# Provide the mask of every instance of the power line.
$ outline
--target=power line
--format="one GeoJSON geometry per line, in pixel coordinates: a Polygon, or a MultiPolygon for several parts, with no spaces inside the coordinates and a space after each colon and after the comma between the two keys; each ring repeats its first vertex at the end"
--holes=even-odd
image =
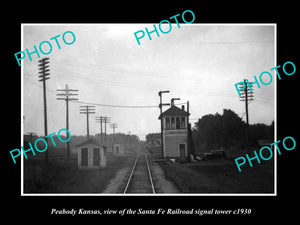
{"type": "Polygon", "coordinates": [[[159,106],[157,105],[151,105],[145,106],[147,105],[141,106],[134,105],[136,106],[130,105],[116,105],[106,104],[96,103],[86,102],[78,101],[74,101],[72,102],[86,104],[97,106],[109,107],[122,108],[156,108],[159,106]]]}
{"type": "MultiPolygon", "coordinates": [[[[179,90],[175,92],[182,94],[187,94],[197,96],[205,96],[218,97],[234,99],[236,98],[236,96],[229,93],[219,92],[219,89],[205,89],[197,90],[191,89],[191,91],[185,91],[179,90]]],[[[274,98],[273,98],[270,96],[263,95],[259,96],[257,95],[256,97],[258,101],[263,102],[261,103],[273,104],[274,98]]],[[[28,79],[28,77],[23,77],[25,78],[24,81],[28,82],[40,88],[44,88],[43,87],[39,85],[28,79]]],[[[144,106],[143,107],[137,106],[137,108],[154,108],[158,106],[150,105],[145,107],[144,106]]],[[[114,106],[114,105],[105,104],[99,105],[100,106],[115,107],[119,107],[118,105],[114,106]]],[[[46,87],[46,91],[55,93],[57,92],[46,87]]],[[[136,106],[131,107],[131,106],[128,107],[133,108],[136,106]]],[[[127,106],[123,107],[126,108],[127,106]]]]}
{"type": "MultiPolygon", "coordinates": [[[[135,105],[113,105],[107,104],[95,103],[79,101],[71,101],[73,102],[83,104],[85,104],[97,106],[109,107],[120,108],[157,108],[160,106],[156,105],[139,105],[141,106],[135,105]]],[[[188,103],[179,103],[177,104],[173,104],[176,105],[184,105],[188,103]]]]}
{"type": "MultiPolygon", "coordinates": [[[[227,87],[222,87],[222,91],[221,92],[219,88],[211,88],[207,87],[201,88],[201,90],[195,86],[191,87],[188,87],[186,91],[182,90],[178,90],[175,92],[182,94],[186,94],[200,96],[210,96],[226,98],[232,98],[232,99],[236,98],[232,91],[228,86],[224,93],[224,89],[227,87]]],[[[132,85],[136,82],[127,83],[127,82],[114,81],[97,79],[93,79],[86,77],[80,77],[72,75],[61,74],[60,76],[57,76],[53,79],[61,79],[65,80],[66,78],[65,77],[74,79],[80,79],[84,81],[93,83],[97,82],[101,85],[109,85],[119,87],[123,87],[132,89],[133,88],[138,88],[141,90],[149,89],[150,90],[159,89],[162,87],[156,86],[148,86],[150,85],[137,87],[136,85],[132,85]]],[[[28,80],[28,76],[24,78],[31,83],[32,83],[37,86],[40,87],[40,86],[28,80]]],[[[260,96],[263,98],[268,98],[268,96],[260,96]]],[[[52,90],[47,89],[47,91],[51,91],[52,93],[52,90]]]]}
{"type": "MultiPolygon", "coordinates": [[[[156,108],[160,106],[158,105],[115,105],[109,104],[95,103],[80,101],[74,100],[71,102],[82,104],[86,104],[90,105],[106,107],[119,108],[156,108]]],[[[35,85],[40,88],[42,88],[43,87],[29,80],[26,80],[29,82],[35,85]]],[[[186,105],[187,103],[185,102],[183,103],[178,103],[173,105],[186,105]]],[[[48,88],[46,90],[50,92],[56,92],[48,88]]]]}
{"type": "Polygon", "coordinates": [[[196,44],[194,45],[202,44],[206,44],[210,45],[215,44],[222,44],[220,45],[226,44],[230,45],[235,44],[274,44],[274,41],[216,41],[214,42],[205,41],[201,42],[185,42],[179,43],[177,44],[191,45],[196,44]]]}
{"type": "MultiPolygon", "coordinates": [[[[131,88],[133,87],[136,88],[135,82],[122,82],[114,80],[102,79],[96,79],[89,77],[81,77],[79,72],[78,76],[74,75],[74,71],[71,75],[65,72],[60,73],[60,71],[56,71],[56,75],[55,79],[69,79],[67,78],[76,79],[80,79],[85,81],[94,83],[97,82],[103,84],[103,83],[115,86],[131,88]]],[[[136,71],[132,72],[127,69],[123,71],[122,70],[113,70],[110,72],[115,72],[127,74],[128,73],[138,75],[140,76],[143,75],[150,77],[157,77],[157,75],[156,71],[155,73],[151,71],[136,71]]],[[[165,74],[159,74],[158,78],[166,79],[170,80],[170,79],[174,80],[175,79],[182,80],[183,76],[185,81],[189,80],[195,83],[201,82],[202,78],[201,80],[195,79],[189,79],[184,75],[178,74],[178,76],[174,78],[174,75],[170,76],[165,74]]],[[[222,87],[222,92],[220,92],[220,89],[211,89],[206,87],[201,89],[201,95],[203,91],[208,92],[203,94],[210,95],[213,91],[212,95],[217,94],[218,96],[223,95],[224,95],[224,89],[227,87],[222,87]],[[217,91],[217,93],[213,92],[217,91]]],[[[149,86],[149,84],[147,84],[147,86],[140,87],[144,90],[146,88],[156,89],[160,89],[162,87],[153,86],[149,86]]],[[[192,87],[189,87],[189,92],[192,91],[199,93],[199,88],[196,86],[192,87]]],[[[75,64],[71,67],[73,68],[80,65],[75,64]]],[[[82,65],[82,67],[90,67],[87,65],[82,65]]],[[[103,68],[94,67],[98,70],[103,68]]],[[[128,79],[137,80],[132,78],[126,78],[128,79]]],[[[109,71],[111,70],[106,70],[109,71]]],[[[227,89],[230,90],[232,89],[227,89]]]]}
{"type": "MultiPolygon", "coordinates": [[[[144,109],[156,108],[159,106],[153,105],[140,105],[142,106],[134,105],[115,105],[98,103],[94,103],[79,101],[73,101],[71,102],[78,103],[89,104],[97,106],[107,107],[116,108],[123,108],[144,109]]],[[[273,98],[270,96],[258,96],[257,94],[256,99],[256,103],[261,104],[266,104],[273,105],[275,100],[275,98],[273,98]]],[[[221,96],[219,97],[229,98],[229,96],[219,95],[215,95],[202,93],[198,93],[197,95],[208,95],[216,97],[221,96]]],[[[44,88],[43,87],[39,85],[28,79],[24,79],[27,81],[35,85],[40,88],[44,88]]],[[[56,92],[48,88],[46,88],[46,91],[52,92],[56,92]]],[[[174,104],[177,105],[183,105],[187,103],[177,103],[179,104],[174,104]]],[[[191,95],[195,95],[196,93],[188,93],[191,95]]]]}

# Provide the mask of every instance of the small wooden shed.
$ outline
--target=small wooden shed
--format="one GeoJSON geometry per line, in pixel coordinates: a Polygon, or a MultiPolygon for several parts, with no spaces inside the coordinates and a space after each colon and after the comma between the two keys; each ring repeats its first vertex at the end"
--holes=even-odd
{"type": "Polygon", "coordinates": [[[106,148],[105,148],[96,141],[92,139],[89,139],[77,145],[78,157],[78,168],[81,169],[97,169],[102,167],[106,167],[106,148]]]}
{"type": "Polygon", "coordinates": [[[120,155],[124,154],[124,146],[119,144],[114,144],[113,147],[113,153],[116,154],[120,155]]]}

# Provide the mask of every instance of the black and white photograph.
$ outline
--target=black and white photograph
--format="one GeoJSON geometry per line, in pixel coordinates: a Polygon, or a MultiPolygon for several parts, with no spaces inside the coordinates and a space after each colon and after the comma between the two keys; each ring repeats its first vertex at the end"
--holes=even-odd
{"type": "Polygon", "coordinates": [[[216,224],[238,222],[271,223],[278,220],[292,221],[297,216],[298,208],[296,203],[298,190],[297,109],[297,51],[296,6],[286,2],[267,4],[248,2],[233,3],[229,2],[199,2],[193,6],[175,2],[168,4],[149,2],[126,3],[80,2],[39,3],[25,2],[6,7],[2,17],[3,27],[3,63],[5,71],[2,75],[3,151],[3,209],[2,214],[10,220],[20,218],[25,223],[112,223],[119,219],[123,223],[139,221],[160,223],[189,222],[216,224]]]}
{"type": "Polygon", "coordinates": [[[23,194],[89,194],[188,195],[192,194],[199,195],[272,195],[276,194],[276,186],[274,157],[268,160],[253,159],[243,165],[233,159],[243,156],[255,157],[253,150],[274,142],[275,113],[275,82],[267,75],[258,77],[265,70],[274,76],[275,72],[269,69],[276,67],[276,24],[186,24],[182,22],[179,26],[175,23],[165,23],[158,27],[150,24],[22,24],[23,48],[26,48],[25,58],[21,60],[23,84],[23,140],[26,157],[22,159],[23,194]],[[141,34],[134,35],[137,31],[148,34],[138,40],[141,34]],[[240,88],[236,83],[245,84],[247,88],[240,88]],[[262,80],[254,83],[255,77],[262,80]],[[172,30],[167,34],[160,32],[172,30]]]}

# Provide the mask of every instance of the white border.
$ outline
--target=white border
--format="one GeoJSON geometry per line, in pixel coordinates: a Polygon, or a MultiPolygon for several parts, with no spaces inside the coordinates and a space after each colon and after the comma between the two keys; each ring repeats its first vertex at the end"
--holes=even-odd
{"type": "MultiPolygon", "coordinates": [[[[278,141],[277,140],[277,79],[273,79],[275,80],[274,85],[274,98],[275,96],[274,103],[274,142],[278,141]]],[[[274,196],[277,196],[277,151],[275,151],[275,146],[274,148],[274,152],[276,152],[274,159],[274,196]]],[[[277,25],[275,22],[274,27],[274,56],[275,68],[277,65],[277,25]]]]}
{"type": "MultiPolygon", "coordinates": [[[[20,114],[21,118],[21,142],[20,146],[23,146],[24,140],[24,117],[23,119],[24,112],[23,101],[24,85],[23,87],[24,83],[23,64],[24,66],[23,59],[21,62],[21,116],[20,114]]],[[[23,172],[24,162],[23,151],[21,151],[21,187],[21,196],[25,195],[24,192],[24,176],[23,178],[24,170],[23,172]]],[[[21,49],[24,49],[23,42],[23,24],[21,24],[21,49]]]]}
{"type": "MultiPolygon", "coordinates": [[[[154,197],[159,196],[277,196],[277,151],[274,158],[274,193],[204,193],[189,193],[167,194],[156,193],[154,194],[105,194],[101,193],[97,194],[85,193],[55,193],[51,194],[47,193],[44,194],[40,193],[24,193],[24,179],[23,174],[24,160],[23,153],[21,150],[21,196],[120,196],[124,197],[129,196],[150,196],[154,197]]],[[[274,67],[277,66],[277,23],[257,23],[253,24],[249,23],[228,23],[224,24],[214,23],[207,23],[203,24],[196,23],[192,24],[181,24],[185,26],[187,25],[214,26],[224,26],[228,25],[233,26],[274,26],[274,60],[275,64],[274,67]]],[[[52,25],[56,26],[77,25],[75,26],[81,25],[98,26],[99,23],[95,24],[81,23],[70,23],[66,24],[56,23],[34,23],[36,24],[28,23],[21,23],[21,49],[24,49],[23,42],[23,30],[24,25],[29,26],[48,26],[52,25]]],[[[23,136],[24,129],[23,116],[24,112],[23,103],[23,93],[24,89],[23,84],[23,61],[21,61],[21,147],[23,144],[23,136]]],[[[273,79],[275,80],[274,87],[275,104],[274,105],[274,135],[275,143],[277,140],[277,79],[273,79]]],[[[109,25],[121,25],[123,24],[113,23],[109,25]]],[[[101,25],[107,23],[100,23],[101,25]]],[[[126,23],[129,24],[135,24],[133,23],[126,23]]]]}

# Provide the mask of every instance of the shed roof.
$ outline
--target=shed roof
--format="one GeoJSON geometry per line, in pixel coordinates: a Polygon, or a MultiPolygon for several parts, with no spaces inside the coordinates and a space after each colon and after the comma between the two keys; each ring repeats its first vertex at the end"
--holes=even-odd
{"type": "Polygon", "coordinates": [[[99,147],[102,147],[102,145],[100,145],[100,143],[93,139],[89,138],[89,139],[82,142],[75,146],[77,147],[81,147],[85,146],[89,144],[92,144],[99,147]]]}
{"type": "Polygon", "coordinates": [[[182,109],[179,108],[174,105],[172,106],[161,114],[158,119],[161,119],[161,117],[170,116],[189,116],[190,114],[182,109]]]}

